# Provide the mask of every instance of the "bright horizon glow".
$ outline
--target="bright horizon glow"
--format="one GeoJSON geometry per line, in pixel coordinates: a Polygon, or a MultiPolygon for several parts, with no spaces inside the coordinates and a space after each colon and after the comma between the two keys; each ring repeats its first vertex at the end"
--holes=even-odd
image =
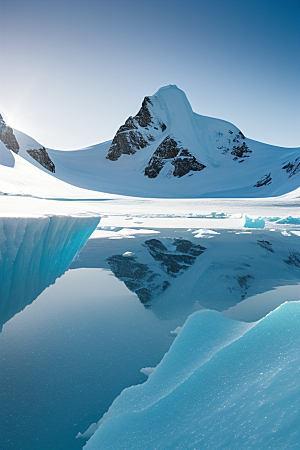
{"type": "Polygon", "coordinates": [[[223,119],[236,125],[248,138],[284,147],[296,147],[300,145],[300,62],[299,58],[300,26],[300,3],[295,0],[204,0],[154,0],[149,4],[136,0],[85,0],[38,1],[2,0],[0,5],[1,71],[1,79],[0,110],[8,124],[29,135],[48,148],[77,149],[112,139],[119,126],[131,115],[135,115],[144,97],[153,94],[164,85],[175,84],[186,93],[193,109],[198,114],[223,119]]]}

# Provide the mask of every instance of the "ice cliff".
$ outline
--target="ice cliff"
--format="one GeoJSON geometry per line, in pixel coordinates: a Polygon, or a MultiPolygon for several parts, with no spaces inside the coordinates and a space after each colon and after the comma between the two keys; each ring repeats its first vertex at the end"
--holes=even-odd
{"type": "Polygon", "coordinates": [[[0,327],[12,317],[33,301],[47,287],[51,284],[66,271],[74,258],[84,245],[91,234],[99,223],[99,217],[50,216],[37,218],[0,218],[0,327]]]}

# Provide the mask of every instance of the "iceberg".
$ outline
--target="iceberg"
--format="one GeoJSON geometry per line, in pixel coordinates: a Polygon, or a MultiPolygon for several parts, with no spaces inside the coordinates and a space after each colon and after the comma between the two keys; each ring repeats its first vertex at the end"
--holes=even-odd
{"type": "Polygon", "coordinates": [[[260,218],[251,218],[247,216],[244,216],[243,221],[244,221],[244,225],[243,226],[247,228],[263,228],[265,227],[265,223],[264,219],[260,218]]]}
{"type": "Polygon", "coordinates": [[[96,217],[46,216],[31,218],[0,218],[0,327],[27,305],[37,298],[43,290],[51,284],[67,270],[73,260],[82,248],[98,224],[100,219],[96,217]]]}
{"type": "Polygon", "coordinates": [[[253,323],[244,323],[226,318],[213,311],[199,311],[190,316],[175,340],[169,351],[144,384],[124,390],[98,424],[99,428],[85,445],[84,450],[159,450],[241,449],[262,450],[269,448],[273,450],[295,450],[299,448],[300,436],[299,424],[300,408],[299,346],[300,342],[300,301],[285,303],[262,319],[253,323]]]}
{"type": "Polygon", "coordinates": [[[276,223],[279,224],[285,224],[300,225],[300,217],[297,217],[289,216],[277,221],[276,223]]]}

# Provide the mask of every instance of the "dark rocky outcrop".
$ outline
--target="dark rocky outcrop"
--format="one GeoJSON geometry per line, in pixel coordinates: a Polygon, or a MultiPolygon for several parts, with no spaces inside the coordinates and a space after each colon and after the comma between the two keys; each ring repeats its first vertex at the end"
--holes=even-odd
{"type": "Polygon", "coordinates": [[[161,158],[154,156],[150,159],[150,160],[145,170],[144,174],[150,178],[156,178],[159,173],[163,167],[166,162],[167,161],[163,161],[161,158]]]}
{"type": "Polygon", "coordinates": [[[232,149],[231,154],[235,156],[234,160],[238,159],[239,158],[247,158],[249,157],[248,153],[252,153],[252,152],[246,144],[247,143],[243,142],[242,145],[234,145],[233,147],[233,151],[232,149]]]}
{"type": "Polygon", "coordinates": [[[0,139],[7,148],[17,154],[19,151],[19,145],[11,127],[7,126],[1,114],[0,115],[0,139]]]}
{"type": "Polygon", "coordinates": [[[175,166],[173,174],[174,176],[181,177],[187,174],[191,171],[199,171],[203,170],[206,166],[201,163],[198,162],[194,156],[190,155],[190,157],[186,157],[182,158],[182,157],[175,158],[173,162],[171,163],[175,166]]]}
{"type": "Polygon", "coordinates": [[[175,239],[173,243],[175,247],[175,251],[169,251],[159,239],[151,239],[146,241],[144,245],[145,245],[152,257],[160,263],[160,267],[169,275],[174,278],[186,271],[196,261],[196,257],[202,254],[207,248],[194,244],[187,240],[179,239],[175,239]]]}
{"type": "Polygon", "coordinates": [[[132,131],[126,132],[117,133],[113,140],[106,158],[112,161],[116,161],[123,154],[131,155],[129,154],[135,154],[137,150],[144,148],[150,144],[145,140],[143,136],[139,131],[132,131]]]}
{"type": "Polygon", "coordinates": [[[148,104],[149,104],[153,105],[149,97],[145,97],[142,103],[142,105],[138,113],[136,114],[135,119],[141,127],[146,127],[150,125],[152,121],[152,117],[150,112],[148,108],[148,104]]]}
{"type": "Polygon", "coordinates": [[[174,167],[173,176],[181,177],[192,171],[198,171],[203,170],[206,166],[198,162],[194,156],[186,149],[182,147],[181,143],[168,135],[157,148],[145,169],[145,175],[151,178],[156,178],[159,173],[165,164],[166,164],[169,160],[174,167]]]}
{"type": "Polygon", "coordinates": [[[120,126],[116,134],[108,151],[106,158],[112,161],[117,161],[122,154],[130,155],[135,154],[137,150],[143,149],[155,141],[155,137],[151,133],[149,129],[165,131],[166,125],[162,123],[156,118],[153,117],[149,109],[150,104],[152,107],[152,102],[149,97],[145,97],[143,101],[140,109],[134,117],[130,116],[126,121],[124,125],[120,126]]]}
{"type": "Polygon", "coordinates": [[[256,187],[261,187],[265,185],[268,185],[272,183],[271,173],[269,173],[265,175],[253,186],[256,187]]]}
{"type": "Polygon", "coordinates": [[[282,169],[287,170],[285,171],[289,174],[289,178],[298,173],[299,171],[300,173],[300,158],[298,157],[292,162],[284,163],[282,169]]]}
{"type": "Polygon", "coordinates": [[[219,132],[215,132],[216,139],[216,143],[221,142],[217,147],[223,155],[228,155],[226,154],[230,152],[234,156],[233,160],[238,161],[239,163],[244,161],[244,158],[248,158],[252,152],[249,148],[244,140],[245,138],[244,134],[240,130],[235,135],[232,130],[228,130],[229,136],[224,135],[224,133],[219,132]]]}
{"type": "Polygon", "coordinates": [[[40,164],[45,168],[50,171],[50,172],[55,173],[55,166],[44,147],[37,149],[31,149],[27,150],[27,153],[40,164]]]}

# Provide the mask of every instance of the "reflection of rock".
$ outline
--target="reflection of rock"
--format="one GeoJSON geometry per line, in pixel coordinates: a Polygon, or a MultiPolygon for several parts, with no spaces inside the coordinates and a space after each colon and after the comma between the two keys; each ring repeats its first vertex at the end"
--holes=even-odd
{"type": "MultiPolygon", "coordinates": [[[[153,269],[153,264],[151,267],[147,264],[138,262],[136,256],[128,256],[124,255],[114,255],[107,258],[110,268],[116,277],[125,283],[128,289],[136,293],[140,300],[144,305],[149,306],[149,303],[160,295],[164,293],[171,284],[159,269],[153,269]]],[[[168,250],[166,246],[158,239],[150,239],[143,244],[150,254],[158,263],[167,276],[175,278],[183,273],[195,262],[196,258],[204,252],[205,248],[199,245],[194,244],[187,240],[181,239],[174,239],[172,244],[173,250],[168,250]]]]}
{"type": "Polygon", "coordinates": [[[27,153],[40,164],[45,168],[54,174],[55,170],[55,166],[44,147],[41,147],[43,148],[27,150],[27,153]]]}
{"type": "Polygon", "coordinates": [[[298,236],[294,235],[287,237],[278,232],[272,232],[261,229],[252,229],[250,234],[237,234],[224,230],[207,241],[188,231],[162,231],[158,239],[145,238],[141,235],[136,235],[135,239],[90,239],[78,258],[70,268],[89,267],[111,269],[117,277],[138,295],[139,299],[159,317],[167,319],[174,318],[181,318],[183,314],[189,314],[200,305],[205,308],[223,311],[250,297],[272,290],[276,287],[299,283],[300,258],[298,236]],[[118,255],[113,264],[120,264],[120,272],[110,264],[112,255],[118,255]],[[135,256],[130,264],[126,258],[135,256]],[[164,282],[169,283],[168,287],[163,290],[164,282]],[[127,275],[127,279],[120,277],[121,273],[127,275]],[[122,264],[128,264],[127,272],[122,264]],[[135,277],[134,268],[139,277],[135,277]],[[198,243],[205,245],[206,249],[198,243]]]}
{"type": "Polygon", "coordinates": [[[12,129],[8,126],[6,124],[2,117],[1,113],[0,115],[0,139],[8,149],[13,151],[14,153],[18,153],[19,151],[19,145],[15,136],[12,129]]]}
{"type": "Polygon", "coordinates": [[[137,262],[135,257],[131,256],[118,255],[114,255],[108,258],[108,262],[112,271],[116,277],[124,282],[127,288],[136,293],[142,303],[146,304],[152,300],[154,296],[159,295],[165,291],[170,284],[167,280],[163,279],[161,275],[150,270],[148,265],[137,262]]]}
{"type": "Polygon", "coordinates": [[[175,239],[173,244],[175,248],[175,251],[169,250],[157,239],[152,239],[145,242],[145,245],[154,259],[159,262],[161,267],[166,273],[174,278],[186,271],[195,261],[197,256],[203,253],[206,249],[200,245],[192,244],[190,241],[181,239],[175,239]]]}
{"type": "Polygon", "coordinates": [[[296,251],[290,251],[289,255],[288,255],[287,259],[284,259],[284,262],[289,265],[292,266],[299,267],[300,269],[300,253],[296,251]]]}
{"type": "Polygon", "coordinates": [[[259,245],[263,248],[272,253],[274,253],[274,251],[272,247],[272,245],[269,241],[265,240],[257,240],[258,245],[259,245]]]}
{"type": "Polygon", "coordinates": [[[46,287],[55,282],[56,278],[60,277],[69,266],[75,256],[81,249],[99,222],[99,218],[91,217],[64,217],[54,216],[52,217],[30,218],[0,218],[0,314],[1,320],[0,327],[22,309],[36,299],[46,287]]]}

